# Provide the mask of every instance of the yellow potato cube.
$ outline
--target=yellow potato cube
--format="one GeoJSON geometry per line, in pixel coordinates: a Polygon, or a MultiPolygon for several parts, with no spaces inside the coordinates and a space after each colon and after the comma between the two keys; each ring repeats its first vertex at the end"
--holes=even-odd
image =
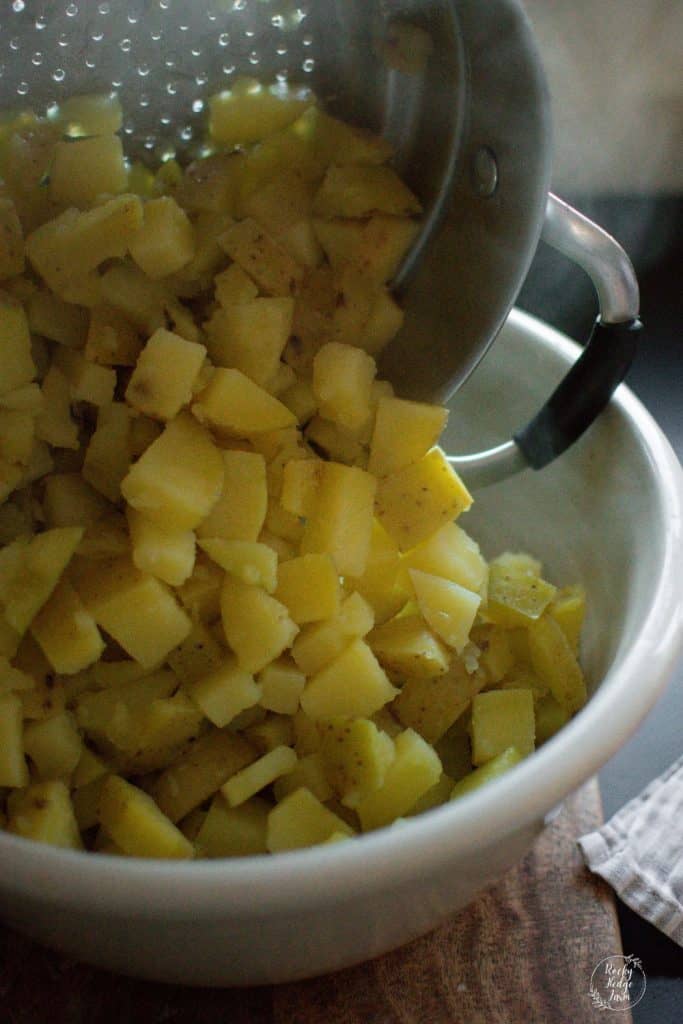
{"type": "Polygon", "coordinates": [[[84,746],[78,763],[72,774],[71,783],[75,790],[88,785],[97,780],[102,778],[108,773],[108,769],[107,765],[103,759],[84,746]]]}
{"type": "Polygon", "coordinates": [[[146,415],[163,420],[170,420],[179,413],[182,407],[190,402],[194,384],[206,358],[206,348],[202,345],[186,340],[178,335],[160,328],[151,337],[140,354],[126,391],[126,399],[130,405],[146,415]]]}
{"type": "Polygon", "coordinates": [[[253,798],[237,807],[230,807],[221,793],[217,794],[196,835],[196,844],[202,855],[211,858],[231,856],[248,856],[267,852],[266,839],[268,814],[272,806],[261,798],[253,798]]]}
{"type": "Polygon", "coordinates": [[[480,767],[468,774],[456,783],[451,793],[451,799],[455,799],[474,791],[499,777],[517,764],[523,759],[523,755],[513,747],[510,747],[480,767]]]}
{"type": "Polygon", "coordinates": [[[24,742],[22,728],[23,708],[21,699],[11,693],[0,693],[0,785],[4,787],[22,787],[27,785],[29,781],[29,774],[24,755],[24,742]]]}
{"type": "Polygon", "coordinates": [[[233,540],[256,541],[262,529],[267,509],[267,487],[265,458],[259,453],[229,450],[221,452],[224,465],[224,480],[221,496],[209,514],[198,526],[197,535],[201,538],[222,538],[233,540]]]}
{"type": "Polygon", "coordinates": [[[180,587],[176,591],[178,597],[193,619],[207,623],[211,623],[220,618],[220,592],[224,577],[224,572],[200,551],[197,555],[193,572],[189,579],[180,587]]]}
{"type": "Polygon", "coordinates": [[[62,579],[48,600],[33,620],[30,629],[56,672],[68,675],[80,672],[95,662],[101,655],[104,649],[104,643],[94,620],[85,607],[76,591],[66,579],[62,579]]]}
{"type": "Polygon", "coordinates": [[[299,708],[300,698],[304,688],[306,680],[305,676],[292,662],[285,658],[280,658],[267,666],[259,673],[258,682],[261,689],[260,706],[268,710],[283,715],[294,715],[299,708]]]}
{"type": "Polygon", "coordinates": [[[151,795],[164,813],[174,822],[179,821],[218,790],[229,777],[256,758],[257,754],[253,747],[241,737],[226,730],[215,729],[194,742],[188,751],[162,772],[151,788],[151,795]]]}
{"type": "Polygon", "coordinates": [[[201,622],[195,621],[190,632],[183,642],[170,653],[167,658],[168,665],[185,685],[189,685],[219,667],[225,659],[225,650],[205,625],[201,622]]]}
{"type": "Polygon", "coordinates": [[[109,776],[102,788],[99,815],[102,826],[122,851],[131,856],[154,858],[191,859],[194,855],[194,847],[162,812],[149,795],[118,776],[109,776]]]}
{"type": "Polygon", "coordinates": [[[420,460],[378,481],[376,507],[376,514],[384,526],[402,550],[407,550],[424,540],[446,523],[468,509],[472,503],[471,495],[440,449],[434,448],[420,460]]]}
{"type": "Polygon", "coordinates": [[[441,762],[433,748],[411,729],[406,729],[394,739],[394,759],[387,768],[383,784],[377,789],[363,796],[356,809],[364,831],[382,827],[405,815],[426,792],[439,782],[442,772],[441,762]]]}
{"type": "Polygon", "coordinates": [[[276,552],[266,544],[251,541],[229,540],[222,538],[209,538],[200,541],[199,545],[211,559],[227,572],[244,583],[261,587],[269,593],[274,593],[277,583],[277,569],[278,561],[276,552]]]}
{"type": "Polygon", "coordinates": [[[477,626],[471,631],[470,638],[472,642],[481,652],[478,659],[479,666],[485,673],[489,684],[500,682],[512,669],[516,659],[510,640],[510,631],[494,625],[483,624],[477,626]]]}
{"type": "Polygon", "coordinates": [[[454,648],[457,653],[462,653],[466,645],[481,602],[479,595],[449,580],[413,569],[409,573],[420,611],[428,625],[448,646],[454,648]]]}
{"type": "Polygon", "coordinates": [[[172,297],[162,281],[153,281],[136,266],[128,262],[115,264],[107,269],[99,279],[100,297],[95,309],[103,303],[106,308],[113,308],[117,313],[138,330],[149,336],[160,327],[167,327],[167,313],[172,297]]]}
{"type": "Polygon", "coordinates": [[[65,206],[74,206],[82,209],[93,205],[98,197],[104,194],[118,194],[126,190],[128,177],[120,138],[112,133],[56,142],[49,179],[49,195],[53,202],[65,206]]]}
{"type": "Polygon", "coordinates": [[[0,294],[0,329],[3,341],[0,350],[0,394],[4,395],[32,381],[36,373],[36,367],[32,357],[30,336],[26,315],[20,303],[5,294],[0,294]]]}
{"type": "Polygon", "coordinates": [[[321,348],[315,357],[313,365],[313,392],[321,416],[348,430],[354,431],[362,428],[369,418],[371,411],[370,405],[373,381],[376,373],[375,361],[359,348],[330,342],[321,348]]]}
{"type": "Polygon", "coordinates": [[[432,679],[445,673],[449,669],[450,660],[448,652],[444,646],[427,627],[421,615],[406,615],[394,618],[374,629],[368,636],[368,643],[391,679],[398,682],[408,679],[432,679]]]}
{"type": "Polygon", "coordinates": [[[404,400],[392,397],[380,398],[377,409],[371,446],[368,470],[376,476],[385,476],[400,470],[424,457],[437,442],[447,422],[448,410],[444,407],[404,400]]]}
{"type": "Polygon", "coordinates": [[[25,263],[23,229],[13,201],[8,198],[0,198],[0,280],[11,278],[23,272],[25,263]]]}
{"type": "Polygon", "coordinates": [[[5,618],[11,627],[22,634],[51,595],[70,560],[82,536],[82,527],[63,527],[46,531],[34,537],[21,553],[18,563],[2,588],[5,618]]]}
{"type": "Polygon", "coordinates": [[[487,601],[484,612],[488,620],[506,627],[526,626],[539,619],[557,593],[556,588],[525,568],[519,569],[495,561],[490,564],[487,597],[487,601]]]}
{"type": "Polygon", "coordinates": [[[258,289],[256,285],[244,270],[236,263],[232,263],[229,267],[214,278],[214,292],[216,300],[225,309],[241,304],[249,303],[258,296],[258,289]]]}
{"type": "Polygon", "coordinates": [[[95,305],[90,311],[90,317],[85,348],[85,357],[96,364],[119,366],[134,366],[143,345],[137,329],[115,306],[95,305]]]}
{"type": "Polygon", "coordinates": [[[535,705],[535,717],[536,741],[539,745],[545,742],[558,732],[571,719],[571,714],[556,701],[550,694],[539,699],[535,705]]]}
{"type": "Polygon", "coordinates": [[[44,781],[70,775],[77,765],[83,752],[82,740],[72,716],[67,712],[62,712],[53,717],[28,724],[24,732],[24,750],[35,766],[39,780],[44,781]]]}
{"type": "Polygon", "coordinates": [[[290,298],[261,297],[239,303],[217,311],[206,326],[210,356],[215,365],[239,370],[261,387],[267,387],[280,365],[280,358],[290,335],[295,302],[290,298]]]}
{"type": "Polygon", "coordinates": [[[383,785],[387,771],[395,756],[394,745],[390,737],[378,728],[374,722],[363,718],[335,718],[320,723],[321,740],[320,755],[327,777],[345,806],[354,808],[367,795],[378,789],[383,785]]]}
{"type": "Polygon", "coordinates": [[[63,125],[69,134],[81,134],[87,136],[105,135],[119,131],[122,125],[123,115],[120,101],[114,92],[101,94],[87,94],[69,97],[59,104],[58,115],[58,122],[63,125]]]}
{"type": "Polygon", "coordinates": [[[43,400],[39,385],[35,382],[21,386],[4,395],[0,395],[0,407],[7,410],[18,411],[29,413],[35,416],[41,411],[43,404],[43,400]]]}
{"type": "Polygon", "coordinates": [[[54,352],[52,367],[57,367],[64,375],[69,385],[70,396],[73,401],[84,401],[99,406],[109,405],[113,400],[116,383],[116,374],[114,370],[92,363],[80,352],[63,347],[54,352]]]}
{"type": "Polygon", "coordinates": [[[403,559],[402,565],[405,570],[415,569],[450,580],[469,590],[480,593],[485,592],[488,575],[488,568],[477,543],[457,524],[449,522],[445,524],[428,538],[407,552],[403,559]]]}
{"type": "Polygon", "coordinates": [[[349,825],[326,807],[308,790],[303,787],[286,796],[268,815],[267,835],[266,844],[270,853],[315,845],[327,841],[335,832],[348,836],[352,835],[353,831],[349,825]]]}
{"type": "Polygon", "coordinates": [[[304,270],[281,245],[252,218],[246,218],[229,227],[217,240],[226,253],[252,277],[262,292],[267,295],[287,297],[292,295],[296,285],[304,276],[304,270]]]}
{"type": "Polygon", "coordinates": [[[582,708],[587,699],[586,683],[580,666],[575,656],[570,643],[560,626],[548,613],[530,624],[528,631],[529,648],[532,667],[543,683],[549,687],[552,695],[561,706],[571,714],[582,708]]]}
{"type": "Polygon", "coordinates": [[[79,446],[78,427],[72,418],[70,404],[71,400],[69,384],[63,373],[54,364],[49,370],[42,382],[43,405],[35,421],[35,429],[36,437],[49,443],[51,446],[76,450],[79,446]]]}
{"type": "Polygon", "coordinates": [[[327,779],[320,754],[316,752],[299,758],[293,769],[286,775],[279,777],[275,782],[273,788],[275,799],[279,803],[289,794],[302,787],[308,790],[320,801],[324,803],[333,797],[334,793],[327,779]]]}
{"type": "Polygon", "coordinates": [[[46,289],[39,289],[28,300],[28,320],[31,331],[72,349],[82,349],[85,343],[88,330],[88,314],[87,310],[64,301],[46,289]]]}
{"type": "Polygon", "coordinates": [[[20,692],[34,689],[35,683],[32,676],[13,666],[5,655],[0,655],[0,695],[7,694],[13,692],[20,692]]]}
{"type": "Polygon", "coordinates": [[[235,80],[229,89],[214,94],[209,100],[209,133],[214,140],[224,146],[230,148],[236,145],[257,142],[289,125],[315,101],[310,91],[304,88],[277,84],[269,87],[250,77],[242,77],[235,80]]]}
{"type": "Polygon", "coordinates": [[[340,588],[339,579],[334,562],[330,556],[325,554],[308,554],[288,560],[279,567],[277,588],[274,595],[288,608],[291,617],[298,625],[329,618],[337,614],[340,607],[340,588]]]}
{"type": "Polygon", "coordinates": [[[327,218],[341,217],[362,218],[379,212],[395,216],[407,216],[421,212],[421,204],[417,198],[390,167],[382,165],[363,165],[348,164],[341,166],[331,165],[314,199],[314,210],[317,215],[327,218]]]}
{"type": "Polygon", "coordinates": [[[82,849],[82,844],[68,789],[63,781],[56,780],[34,784],[13,794],[8,801],[8,831],[33,840],[64,848],[82,849]]]}
{"type": "Polygon", "coordinates": [[[189,691],[191,698],[213,724],[221,728],[227,725],[243,711],[256,705],[261,697],[261,688],[255,682],[252,674],[239,667],[234,659],[228,659],[220,666],[194,682],[189,691]]]}
{"type": "Polygon", "coordinates": [[[294,414],[301,425],[305,425],[317,411],[317,403],[312,391],[310,383],[302,379],[299,378],[285,391],[279,395],[280,399],[294,414]]]}
{"type": "Polygon", "coordinates": [[[480,693],[473,698],[471,730],[472,744],[472,762],[479,766],[496,757],[510,747],[514,747],[524,757],[535,750],[535,723],[533,693],[527,689],[507,689],[480,693]]]}
{"type": "Polygon", "coordinates": [[[395,697],[398,691],[391,684],[372,651],[362,639],[356,639],[338,656],[310,678],[301,697],[301,707],[308,717],[316,721],[341,715],[360,717],[369,717],[395,697]]]}
{"type": "Polygon", "coordinates": [[[378,214],[368,220],[330,219],[314,218],[313,223],[317,237],[333,268],[339,268],[349,263],[361,270],[377,286],[391,280],[401,264],[419,229],[419,223],[411,219],[378,214]]]}
{"type": "Polygon", "coordinates": [[[280,499],[281,504],[284,509],[294,515],[307,518],[314,510],[324,462],[316,458],[300,459],[296,458],[286,463],[283,469],[282,484],[280,499]]]}
{"type": "Polygon", "coordinates": [[[129,251],[134,260],[147,276],[155,280],[176,272],[191,260],[195,251],[195,243],[193,227],[186,214],[173,198],[165,195],[157,199],[148,200],[145,204],[143,223],[139,230],[129,243],[129,251]]]}
{"type": "Polygon", "coordinates": [[[220,497],[223,481],[223,458],[207,431],[189,414],[183,412],[169,422],[161,436],[150,445],[121,482],[121,493],[131,506],[166,529],[192,530],[208,515],[220,497]]]}
{"type": "Polygon", "coordinates": [[[216,368],[209,383],[193,407],[195,414],[212,426],[238,436],[247,437],[296,425],[295,415],[275,398],[237,369],[216,368]]]}
{"type": "Polygon", "coordinates": [[[132,508],[126,510],[131,541],[133,562],[140,571],[156,577],[172,586],[180,586],[189,578],[194,567],[195,555],[195,536],[192,531],[165,529],[132,508]]]}
{"type": "Polygon", "coordinates": [[[362,344],[363,349],[376,358],[396,335],[403,325],[405,314],[388,290],[384,288],[377,293],[363,331],[362,344]]]}
{"type": "Polygon", "coordinates": [[[362,576],[367,562],[371,540],[376,482],[372,476],[360,469],[330,462],[323,465],[315,507],[307,522],[301,545],[301,554],[324,553],[330,554],[340,575],[362,576]]]}
{"type": "Polygon", "coordinates": [[[314,674],[339,655],[355,639],[365,636],[373,628],[374,618],[372,609],[359,593],[353,593],[344,599],[338,612],[325,621],[314,623],[304,628],[294,642],[292,649],[292,654],[299,668],[307,675],[314,674]]]}
{"type": "Polygon", "coordinates": [[[485,686],[486,678],[480,673],[468,673],[462,661],[456,658],[446,673],[434,678],[409,677],[403,686],[393,706],[394,712],[404,726],[412,728],[431,744],[436,744],[448,731],[470,705],[473,697],[485,686]]]}
{"type": "Polygon", "coordinates": [[[278,746],[235,774],[220,788],[230,807],[236,807],[243,803],[281,776],[285,775],[293,769],[297,761],[296,753],[288,746],[278,746]]]}
{"type": "Polygon", "coordinates": [[[285,606],[260,588],[248,585],[228,576],[224,582],[221,597],[221,613],[225,635],[230,646],[236,653],[241,668],[249,672],[258,672],[290,646],[299,629],[291,619],[285,606]]]}
{"type": "Polygon", "coordinates": [[[560,589],[548,607],[548,613],[558,624],[567,638],[574,653],[578,656],[580,644],[580,637],[586,610],[586,595],[585,588],[580,585],[572,585],[560,589]]]}
{"type": "Polygon", "coordinates": [[[156,578],[140,572],[125,557],[108,563],[103,570],[98,564],[78,579],[76,587],[86,607],[97,623],[113,637],[128,654],[146,668],[151,668],[162,662],[166,655],[185,639],[191,629],[191,620],[179,606],[170,590],[156,578]]]}
{"type": "Polygon", "coordinates": [[[29,462],[33,448],[34,440],[34,418],[30,413],[17,410],[0,408],[0,460],[12,464],[19,464],[26,466],[29,462]]]}
{"type": "Polygon", "coordinates": [[[372,607],[377,622],[381,623],[391,618],[401,610],[412,595],[409,580],[399,581],[399,573],[401,557],[398,547],[380,523],[375,519],[372,524],[370,547],[364,573],[358,577],[346,576],[347,585],[357,590],[372,607]]]}
{"type": "Polygon", "coordinates": [[[129,410],[122,402],[113,402],[98,409],[97,427],[91,438],[85,454],[83,465],[83,478],[96,490],[110,501],[117,502],[121,499],[121,485],[130,467],[130,451],[129,447],[131,424],[131,415],[129,410]]]}

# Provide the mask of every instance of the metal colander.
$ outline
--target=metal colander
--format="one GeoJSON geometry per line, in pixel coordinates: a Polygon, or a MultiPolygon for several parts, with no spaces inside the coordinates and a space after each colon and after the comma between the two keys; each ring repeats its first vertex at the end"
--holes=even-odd
{"type": "MultiPolygon", "coordinates": [[[[550,172],[550,118],[545,81],[530,29],[518,0],[134,0],[11,0],[0,12],[0,109],[30,108],[41,114],[70,95],[116,90],[124,108],[123,142],[129,156],[154,164],[176,155],[182,160],[201,154],[205,139],[206,98],[247,73],[264,81],[309,85],[331,113],[391,139],[397,169],[421,198],[425,211],[421,233],[393,284],[406,308],[406,325],[383,354],[379,369],[408,398],[443,399],[465,380],[497,335],[520,289],[544,227],[547,239],[585,266],[597,284],[611,322],[632,321],[637,311],[637,287],[627,258],[612,239],[548,195],[550,172]]],[[[510,441],[491,458],[489,452],[462,465],[468,469],[484,468],[482,479],[497,478],[540,459],[510,441]]],[[[615,359],[605,368],[603,390],[579,416],[580,430],[551,424],[561,441],[582,431],[615,387],[624,360],[615,359]]],[[[547,450],[556,455],[563,448],[555,436],[547,450]]]]}

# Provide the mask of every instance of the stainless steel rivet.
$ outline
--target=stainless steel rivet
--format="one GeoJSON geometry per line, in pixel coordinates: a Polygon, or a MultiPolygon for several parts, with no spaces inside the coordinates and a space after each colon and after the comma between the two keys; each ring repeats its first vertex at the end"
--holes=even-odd
{"type": "Polygon", "coordinates": [[[480,196],[486,198],[493,196],[498,186],[498,167],[495,155],[488,146],[481,146],[474,155],[471,166],[472,181],[475,192],[480,196]]]}

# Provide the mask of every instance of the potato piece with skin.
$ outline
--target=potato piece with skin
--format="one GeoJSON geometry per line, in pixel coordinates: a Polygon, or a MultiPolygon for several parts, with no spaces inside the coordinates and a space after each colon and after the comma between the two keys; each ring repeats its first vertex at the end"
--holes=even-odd
{"type": "Polygon", "coordinates": [[[465,648],[481,602],[479,595],[449,580],[413,569],[409,573],[420,610],[425,620],[437,636],[461,655],[465,648]]]}
{"type": "Polygon", "coordinates": [[[377,789],[363,797],[356,808],[364,831],[378,828],[388,824],[407,813],[423,795],[439,781],[442,773],[442,766],[434,749],[412,729],[407,729],[394,739],[394,759],[387,768],[383,784],[377,789]]]}
{"type": "Polygon", "coordinates": [[[301,697],[301,707],[308,717],[315,721],[342,715],[358,717],[369,717],[395,697],[398,691],[391,684],[372,651],[362,639],[356,639],[338,656],[310,678],[301,697]]]}
{"type": "Polygon", "coordinates": [[[212,858],[236,856],[247,856],[267,852],[266,844],[267,818],[272,806],[265,800],[255,797],[234,808],[229,806],[223,795],[219,793],[214,799],[196,835],[196,844],[202,856],[212,858]]]}
{"type": "Polygon", "coordinates": [[[139,411],[154,418],[166,421],[176,416],[184,405],[188,404],[192,397],[194,384],[204,363],[207,351],[203,345],[188,341],[169,331],[160,328],[151,336],[139,356],[125,394],[126,401],[139,411]]]}
{"type": "Polygon", "coordinates": [[[0,198],[0,281],[22,273],[24,269],[24,242],[22,225],[13,201],[8,198],[0,198]]]}
{"type": "Polygon", "coordinates": [[[353,830],[349,825],[326,807],[308,790],[303,787],[286,796],[268,815],[267,834],[266,844],[270,853],[315,845],[327,841],[335,832],[347,836],[353,835],[353,830]]]}
{"type": "Polygon", "coordinates": [[[501,754],[510,747],[514,747],[524,757],[535,750],[535,723],[533,693],[529,689],[510,689],[480,693],[473,698],[471,730],[473,763],[478,767],[501,754]]]}
{"type": "Polygon", "coordinates": [[[292,649],[292,654],[301,671],[307,675],[314,674],[339,655],[354,640],[367,634],[372,628],[374,620],[372,609],[359,594],[353,593],[344,599],[338,613],[326,620],[312,624],[304,628],[294,642],[292,649]]]}
{"type": "Polygon", "coordinates": [[[308,554],[287,561],[279,567],[277,587],[274,596],[288,608],[291,617],[298,625],[330,618],[338,613],[340,606],[340,588],[338,574],[332,556],[325,554],[308,554]]]}
{"type": "Polygon", "coordinates": [[[406,615],[396,617],[377,627],[368,636],[367,641],[380,662],[391,679],[399,682],[405,679],[430,680],[442,675],[448,671],[450,661],[449,652],[427,627],[421,615],[406,615]]]}
{"type": "Polygon", "coordinates": [[[158,806],[172,821],[177,822],[215,793],[232,775],[257,757],[257,752],[245,739],[226,730],[215,729],[194,742],[188,751],[162,772],[152,785],[150,791],[158,806]]]}
{"type": "Polygon", "coordinates": [[[235,80],[229,88],[213,95],[209,100],[209,133],[215,141],[226,147],[257,142],[284,128],[292,122],[315,101],[311,92],[303,87],[282,86],[278,85],[265,86],[256,79],[248,77],[242,77],[235,80]]]}
{"type": "Polygon", "coordinates": [[[261,688],[255,682],[252,674],[240,668],[234,658],[230,658],[208,674],[194,681],[189,690],[192,699],[212,723],[220,728],[226,726],[243,711],[256,705],[261,697],[261,688]]]}
{"type": "Polygon", "coordinates": [[[221,788],[222,793],[231,807],[238,807],[280,777],[287,774],[295,767],[297,760],[294,750],[287,746],[278,746],[268,752],[261,757],[232,776],[221,788]]]}
{"type": "Polygon", "coordinates": [[[24,750],[34,765],[40,782],[71,775],[80,760],[83,750],[82,740],[72,715],[68,712],[61,713],[43,721],[33,722],[24,729],[24,750]]]}
{"type": "Polygon", "coordinates": [[[148,200],[144,206],[143,222],[138,231],[130,240],[128,248],[133,259],[148,277],[157,280],[177,272],[191,260],[195,251],[195,243],[193,227],[187,215],[172,197],[163,196],[157,199],[148,200]]]}
{"type": "Polygon", "coordinates": [[[8,804],[8,831],[26,838],[64,848],[82,849],[82,843],[68,790],[64,782],[58,780],[36,783],[11,795],[8,804]]]}
{"type": "Polygon", "coordinates": [[[468,708],[472,700],[486,685],[486,677],[481,673],[469,673],[461,659],[454,659],[447,672],[435,678],[425,678],[409,677],[403,686],[397,699],[392,706],[394,713],[404,726],[412,728],[431,744],[436,744],[468,708]]]}
{"type": "Polygon", "coordinates": [[[133,562],[138,569],[155,577],[172,586],[180,586],[191,576],[195,559],[195,534],[190,530],[166,530],[132,508],[128,508],[127,517],[131,540],[133,562]]]}
{"type": "Polygon", "coordinates": [[[154,858],[189,859],[194,856],[194,847],[162,812],[149,795],[118,776],[109,776],[102,788],[99,815],[100,823],[121,850],[131,856],[154,858]]]}
{"type": "Polygon", "coordinates": [[[127,176],[121,139],[113,133],[56,142],[50,174],[48,189],[51,200],[60,205],[85,209],[93,205],[98,197],[104,194],[116,195],[124,191],[127,185],[127,176]]]}
{"type": "Polygon", "coordinates": [[[29,774],[24,755],[24,744],[22,727],[23,709],[22,702],[19,697],[11,693],[0,694],[0,785],[4,787],[22,787],[27,785],[29,781],[29,774]]]}
{"type": "Polygon", "coordinates": [[[586,703],[587,697],[586,683],[580,666],[575,656],[569,641],[559,625],[548,613],[530,624],[528,630],[529,648],[532,667],[543,683],[547,685],[556,701],[566,710],[572,714],[580,709],[586,703]]]}
{"type": "Polygon", "coordinates": [[[222,493],[210,513],[197,527],[198,538],[221,538],[232,540],[256,541],[262,529],[266,514],[268,497],[267,491],[265,458],[260,453],[227,450],[222,452],[224,475],[222,493]]]}
{"type": "Polygon", "coordinates": [[[393,169],[385,165],[363,165],[347,164],[343,166],[332,165],[328,169],[326,175],[315,197],[313,207],[316,215],[328,218],[342,217],[351,218],[363,218],[379,212],[395,216],[405,216],[420,213],[422,208],[418,199],[401,180],[393,169]]]}
{"type": "Polygon", "coordinates": [[[207,386],[193,406],[193,411],[197,417],[214,427],[240,437],[247,437],[296,425],[295,415],[275,398],[237,369],[216,368],[207,386]]]}
{"type": "Polygon", "coordinates": [[[277,584],[278,558],[274,550],[265,544],[258,542],[217,538],[207,538],[199,541],[199,545],[220,567],[243,583],[261,587],[271,594],[275,591],[277,584]]]}
{"type": "Polygon", "coordinates": [[[242,302],[216,312],[207,326],[209,355],[216,366],[236,368],[261,387],[267,387],[280,365],[280,358],[290,335],[295,302],[290,298],[259,297],[247,302],[242,302]]]}
{"type": "Polygon", "coordinates": [[[480,767],[470,773],[456,783],[451,793],[451,799],[455,799],[473,792],[507,772],[523,759],[522,754],[513,747],[510,747],[480,767]]]}
{"type": "Polygon", "coordinates": [[[380,788],[395,754],[392,739],[368,719],[336,718],[319,723],[321,735],[320,757],[328,779],[344,805],[353,808],[357,806],[364,796],[380,788]]]}
{"type": "Polygon", "coordinates": [[[377,489],[376,514],[391,536],[395,539],[402,550],[408,550],[427,538],[442,526],[470,507],[473,499],[460,478],[450,465],[440,448],[434,448],[421,459],[390,475],[379,479],[377,489]]]}
{"type": "Polygon", "coordinates": [[[361,576],[365,570],[370,547],[373,518],[373,506],[377,482],[371,475],[357,468],[330,462],[323,465],[315,507],[307,521],[301,545],[301,554],[324,553],[330,554],[340,575],[361,576]]]}
{"type": "Polygon", "coordinates": [[[319,414],[344,428],[352,431],[361,428],[369,419],[372,385],[376,372],[374,360],[360,349],[335,343],[329,343],[321,348],[315,357],[313,365],[313,393],[317,403],[319,414]]]}
{"type": "Polygon", "coordinates": [[[138,461],[133,465],[121,483],[121,493],[131,506],[166,529],[192,530],[205,519],[219,499],[223,483],[223,460],[220,452],[205,429],[189,414],[183,412],[169,422],[160,437],[149,446],[138,461]]]}
{"type": "Polygon", "coordinates": [[[528,626],[539,618],[556,595],[556,587],[524,568],[516,570],[511,566],[495,562],[490,563],[486,606],[483,610],[488,620],[506,627],[528,626]]]}
{"type": "Polygon", "coordinates": [[[380,399],[377,408],[370,452],[369,471],[377,476],[389,475],[422,458],[436,444],[447,422],[448,410],[444,407],[390,397],[380,399]]]}
{"type": "Polygon", "coordinates": [[[252,218],[245,218],[231,226],[218,240],[224,251],[251,276],[265,295],[287,297],[293,294],[296,284],[304,275],[304,268],[294,260],[286,250],[252,218]]]}
{"type": "Polygon", "coordinates": [[[241,668],[249,672],[258,672],[290,647],[299,629],[291,619],[285,606],[260,588],[242,583],[228,576],[223,585],[221,596],[221,614],[226,637],[231,648],[235,651],[241,668]]]}
{"type": "Polygon", "coordinates": [[[105,646],[94,619],[88,612],[71,584],[65,579],[61,579],[51,596],[33,620],[30,629],[56,672],[69,675],[82,671],[100,658],[105,646]]]}
{"type": "Polygon", "coordinates": [[[132,774],[143,774],[163,769],[185,751],[189,742],[197,738],[203,729],[204,717],[185,692],[177,692],[171,696],[153,700],[149,704],[129,709],[118,705],[106,731],[108,743],[113,747],[113,758],[120,771],[132,774]]]}

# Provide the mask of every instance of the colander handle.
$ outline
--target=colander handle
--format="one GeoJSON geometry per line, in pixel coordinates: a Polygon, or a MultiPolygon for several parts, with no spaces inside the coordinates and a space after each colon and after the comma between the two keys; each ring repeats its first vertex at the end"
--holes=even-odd
{"type": "Polygon", "coordinates": [[[504,479],[525,468],[541,469],[572,445],[586,430],[608,403],[612,395],[625,376],[634,358],[642,325],[639,319],[639,289],[633,266],[619,243],[605,231],[556,196],[549,194],[542,237],[549,244],[582,267],[592,279],[598,294],[600,313],[582,354],[540,411],[512,440],[494,449],[475,455],[449,458],[455,468],[464,474],[469,484],[476,488],[504,479]]]}

